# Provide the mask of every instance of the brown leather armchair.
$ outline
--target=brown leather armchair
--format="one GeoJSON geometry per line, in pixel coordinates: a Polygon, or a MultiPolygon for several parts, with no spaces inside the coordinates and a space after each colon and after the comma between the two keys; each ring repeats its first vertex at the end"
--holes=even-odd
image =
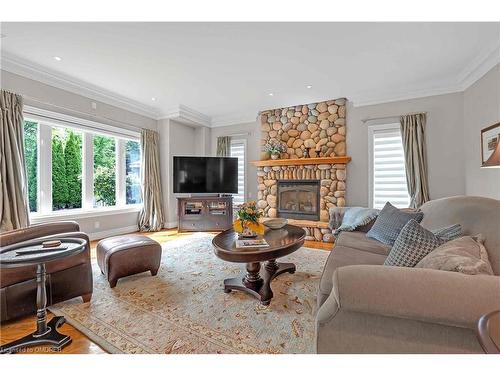
{"type": "MultiPolygon", "coordinates": [[[[90,242],[88,236],[84,233],[79,231],[79,226],[76,222],[69,221],[34,225],[27,228],[0,233],[0,247],[37,238],[57,238],[66,237],[81,238],[87,240],[86,250],[76,255],[46,263],[47,277],[47,306],[76,297],[81,296],[84,302],[90,301],[93,289],[93,282],[90,258],[90,242]]],[[[0,318],[1,322],[31,314],[36,311],[36,266],[20,267],[0,270],[0,318]]]]}

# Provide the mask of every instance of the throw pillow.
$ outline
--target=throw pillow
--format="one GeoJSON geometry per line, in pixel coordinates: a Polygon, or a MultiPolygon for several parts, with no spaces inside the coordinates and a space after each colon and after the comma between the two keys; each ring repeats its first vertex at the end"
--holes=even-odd
{"type": "Polygon", "coordinates": [[[370,230],[367,234],[367,236],[388,245],[393,245],[402,228],[412,219],[419,222],[423,219],[423,212],[409,212],[398,209],[388,202],[387,202],[384,207],[380,212],[375,222],[370,230]]]}
{"type": "Polygon", "coordinates": [[[379,210],[375,209],[371,209],[362,207],[350,207],[346,209],[343,217],[341,225],[332,233],[336,236],[343,231],[353,231],[359,227],[367,224],[378,216],[379,210]]]}
{"type": "Polygon", "coordinates": [[[468,236],[461,237],[445,243],[440,246],[422,259],[415,267],[425,268],[464,273],[464,274],[473,275],[479,274],[494,275],[487,253],[482,235],[472,237],[468,236]]]}
{"type": "Polygon", "coordinates": [[[445,242],[428,230],[424,228],[416,221],[412,219],[402,228],[387,258],[383,265],[409,267],[413,267],[428,254],[443,243],[445,242]]]}
{"type": "Polygon", "coordinates": [[[437,229],[432,231],[436,236],[446,241],[449,241],[458,238],[462,235],[462,228],[460,224],[455,224],[439,229],[437,229]]]}

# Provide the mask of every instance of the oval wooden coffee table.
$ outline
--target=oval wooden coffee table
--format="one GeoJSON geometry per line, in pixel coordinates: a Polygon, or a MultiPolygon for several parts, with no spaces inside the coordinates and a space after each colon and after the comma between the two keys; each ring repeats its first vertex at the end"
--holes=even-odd
{"type": "Polygon", "coordinates": [[[297,267],[292,263],[278,263],[275,259],[291,254],[303,245],[306,234],[302,228],[290,225],[286,225],[282,229],[272,230],[266,230],[264,237],[270,247],[260,248],[236,248],[237,233],[232,229],[227,230],[215,236],[212,242],[215,248],[214,251],[217,257],[229,262],[246,263],[246,273],[243,277],[231,278],[224,280],[224,292],[229,293],[233,290],[238,290],[246,292],[260,300],[263,305],[268,305],[273,297],[273,293],[270,286],[271,281],[279,275],[285,272],[294,273],[297,267]],[[266,262],[264,266],[261,274],[261,262],[266,262]]]}

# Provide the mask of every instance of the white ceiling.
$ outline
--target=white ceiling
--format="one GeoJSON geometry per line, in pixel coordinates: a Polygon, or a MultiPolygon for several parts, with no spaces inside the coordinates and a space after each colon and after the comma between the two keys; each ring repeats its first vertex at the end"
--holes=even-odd
{"type": "Polygon", "coordinates": [[[1,33],[6,36],[1,39],[2,69],[46,79],[52,82],[100,95],[138,112],[160,118],[183,106],[205,115],[213,125],[254,119],[259,110],[340,97],[345,97],[360,105],[463,90],[500,59],[500,23],[1,23],[1,33]],[[53,56],[60,56],[63,61],[56,61],[53,56]]]}

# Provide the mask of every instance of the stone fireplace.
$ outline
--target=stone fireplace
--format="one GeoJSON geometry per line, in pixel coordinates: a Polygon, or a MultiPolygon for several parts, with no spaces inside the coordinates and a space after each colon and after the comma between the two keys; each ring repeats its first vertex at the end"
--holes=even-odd
{"type": "Polygon", "coordinates": [[[302,227],[306,232],[306,239],[327,242],[334,242],[334,237],[328,225],[330,207],[345,207],[346,177],[346,164],[350,161],[350,157],[346,156],[346,98],[332,100],[264,111],[260,113],[261,129],[261,145],[263,146],[268,142],[279,142],[286,145],[286,151],[281,154],[278,160],[269,159],[269,155],[262,151],[260,161],[252,162],[257,168],[258,190],[257,205],[264,213],[264,218],[286,217],[291,224],[302,227]]]}
{"type": "Polygon", "coordinates": [[[285,218],[308,220],[319,220],[320,198],[320,181],[318,180],[307,181],[295,180],[277,180],[277,216],[285,218]]]}

